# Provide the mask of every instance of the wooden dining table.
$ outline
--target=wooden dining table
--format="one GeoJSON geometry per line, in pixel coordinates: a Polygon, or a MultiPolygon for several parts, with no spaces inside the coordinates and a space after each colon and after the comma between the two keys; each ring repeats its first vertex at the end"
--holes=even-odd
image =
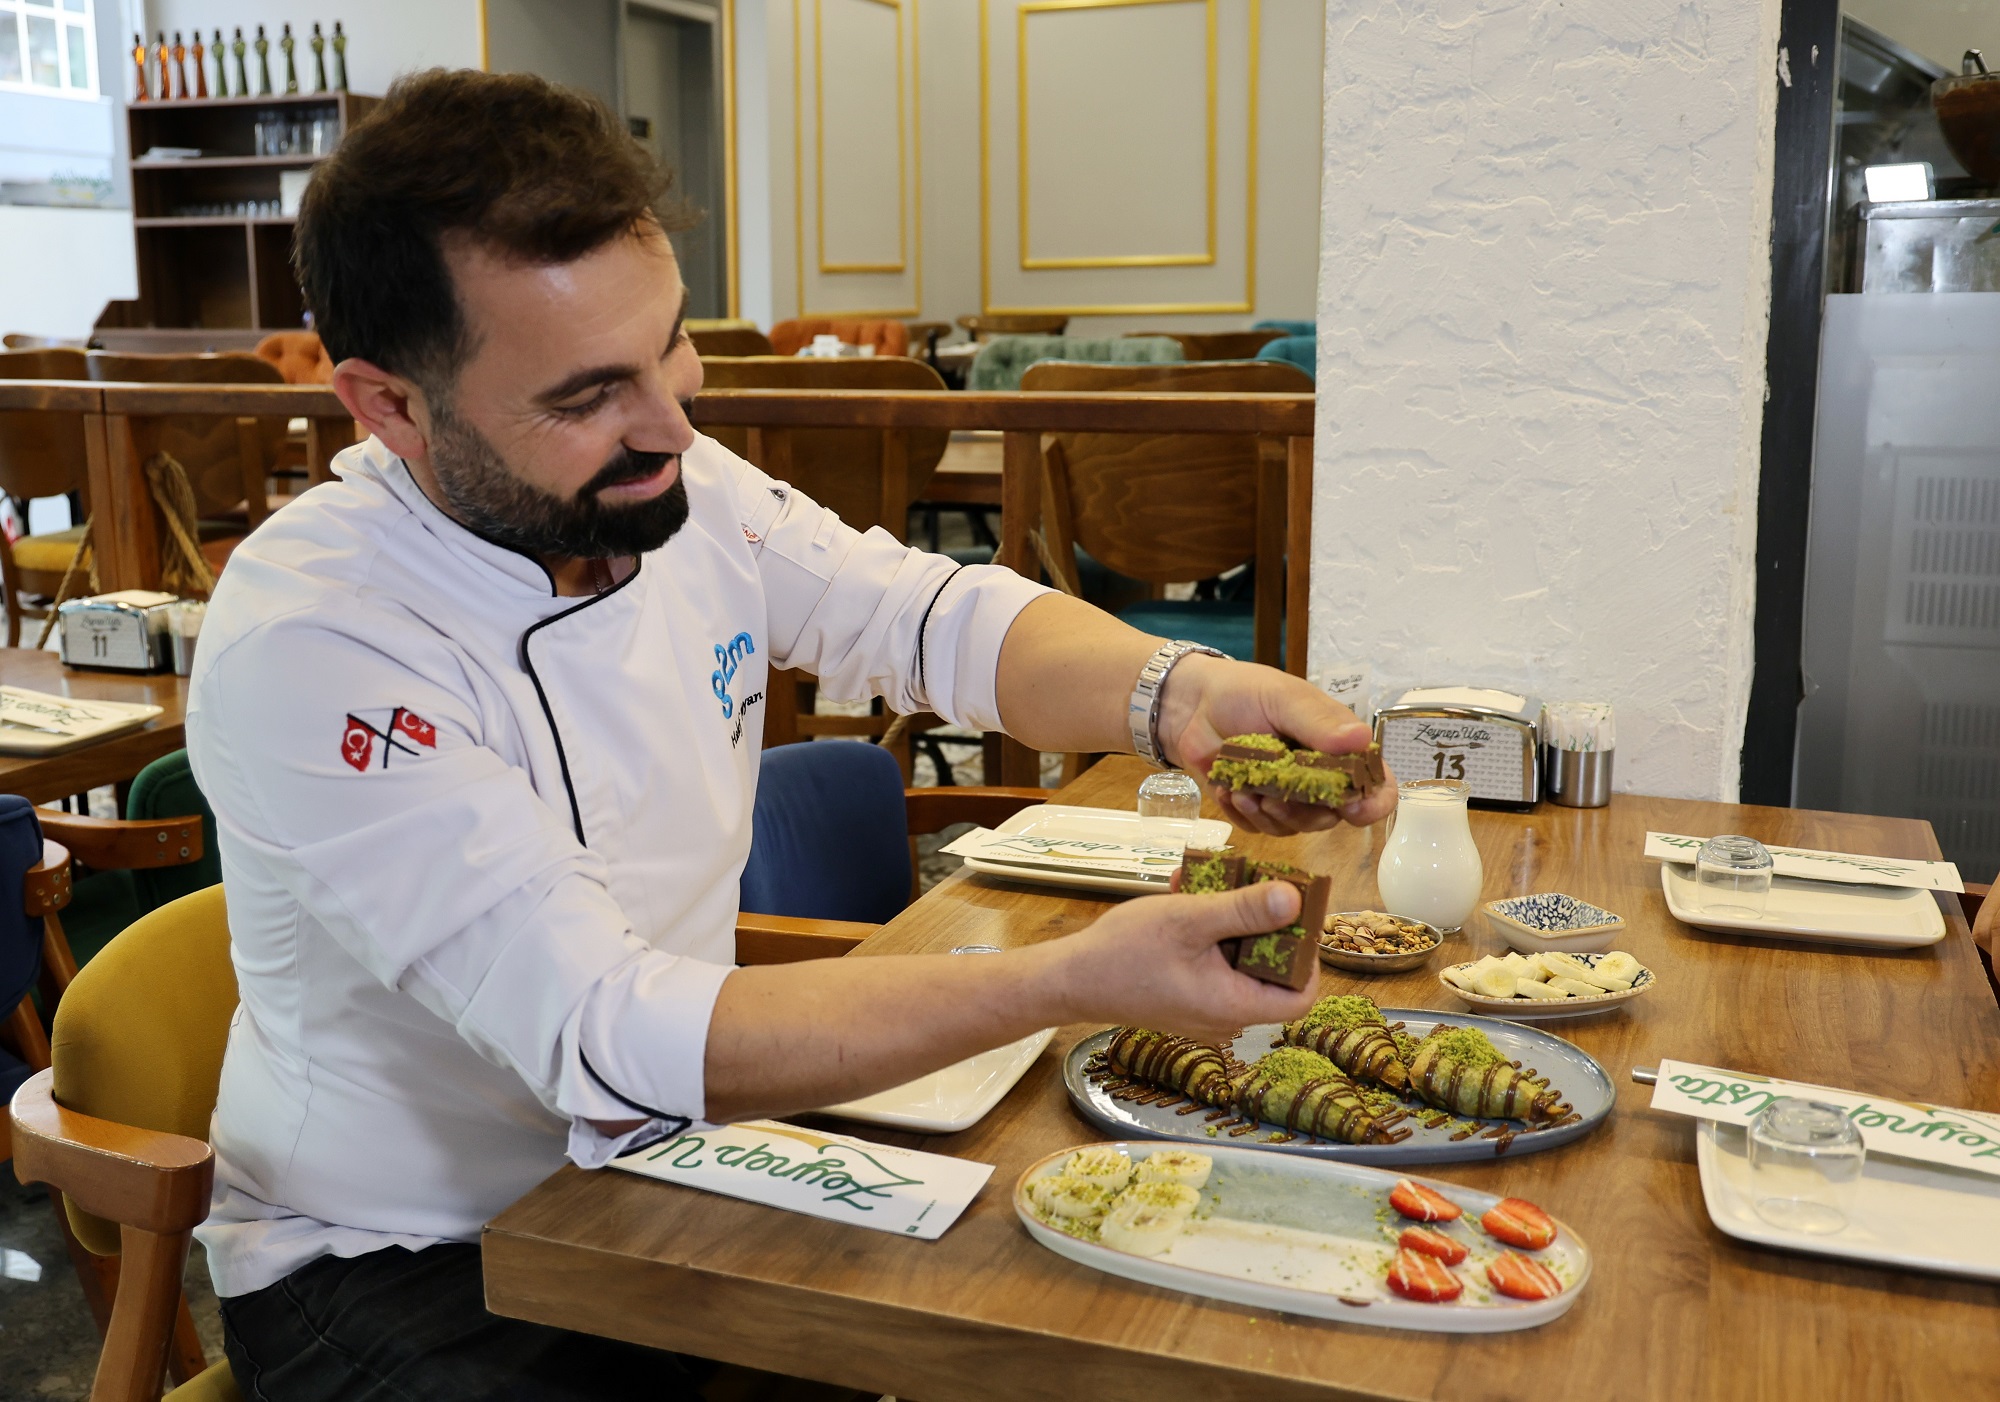
{"type": "MultiPolygon", "coordinates": [[[[1064,1053],[1093,1027],[1068,1026],[995,1110],[961,1134],[921,1138],[872,1127],[859,1134],[994,1165],[989,1185],[939,1241],[923,1243],[710,1195],[613,1170],[561,1170],[487,1225],[483,1242],[488,1305],[501,1314],[916,1399],[1090,1399],[1099,1402],[1229,1399],[1967,1398],[2000,1393],[2000,1285],[1769,1250],[1724,1236],[1704,1209],[1692,1120],[1654,1111],[1630,1071],[1670,1058],[1960,1107],[2000,1109],[2000,1014],[1956,905],[1947,897],[1942,943],[1892,952],[1701,933],[1667,914],[1657,864],[1640,856],[1645,831],[1746,833],[1768,842],[1935,860],[1939,848],[1925,822],[1619,794],[1607,808],[1473,812],[1487,897],[1562,890],[1625,916],[1619,944],[1657,974],[1655,991],[1606,1014],[1547,1027],[1597,1058],[1617,1086],[1617,1107],[1591,1134],[1562,1148],[1425,1169],[1434,1178],[1542,1203],[1595,1252],[1594,1274],[1568,1314],[1540,1328],[1488,1336],[1406,1332],[1272,1313],[1118,1279],[1057,1256],[1028,1237],[1011,1203],[1018,1174],[1044,1155],[1109,1136],[1073,1111],[1059,1075],[1064,1053]]],[[[848,957],[942,952],[967,942],[1016,947],[1073,934],[1107,908],[1104,900],[959,872],[939,884],[848,957]]],[[[1336,909],[1374,906],[1382,831],[1344,829],[1287,840],[1240,834],[1243,849],[1332,875],[1336,909]]],[[[1386,1006],[1464,1011],[1437,981],[1438,966],[1501,949],[1489,934],[1454,935],[1429,968],[1376,979],[1322,970],[1322,990],[1367,992],[1386,1006]]],[[[1061,802],[1130,809],[1142,765],[1109,759],[1051,798],[1061,802]]]]}
{"type": "Polygon", "coordinates": [[[0,755],[0,793],[21,795],[37,805],[88,792],[91,788],[130,781],[150,762],[185,746],[184,720],[188,678],[171,674],[141,674],[67,668],[56,652],[32,648],[0,648],[0,684],[83,700],[99,700],[158,705],[163,712],[140,729],[56,755],[38,756],[0,755]]]}

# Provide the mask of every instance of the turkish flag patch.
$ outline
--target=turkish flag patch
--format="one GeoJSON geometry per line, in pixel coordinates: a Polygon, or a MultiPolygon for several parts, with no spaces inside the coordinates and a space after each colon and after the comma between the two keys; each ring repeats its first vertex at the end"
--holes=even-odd
{"type": "Polygon", "coordinates": [[[358,772],[366,772],[373,764],[376,753],[380,752],[382,768],[387,768],[393,754],[417,755],[414,745],[435,750],[437,738],[435,726],[410,709],[398,707],[386,712],[374,711],[347,714],[340,745],[340,758],[358,772]]]}

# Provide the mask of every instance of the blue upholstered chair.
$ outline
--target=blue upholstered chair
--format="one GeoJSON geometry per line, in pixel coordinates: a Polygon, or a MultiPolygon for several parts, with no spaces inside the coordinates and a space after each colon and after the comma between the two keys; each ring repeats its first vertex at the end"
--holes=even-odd
{"type": "Polygon", "coordinates": [[[1256,359],[1290,364],[1316,378],[1316,334],[1282,337],[1267,343],[1256,355],[1256,359]]]}
{"type": "Polygon", "coordinates": [[[754,814],[752,848],[740,882],[739,963],[743,961],[758,922],[769,916],[797,922],[853,922],[854,942],[907,906],[914,888],[911,836],[966,822],[990,826],[1047,797],[1041,789],[960,787],[905,789],[895,757],[875,744],[848,740],[827,740],[774,747],[763,754],[754,814]]]}
{"type": "Polygon", "coordinates": [[[1309,320],[1296,320],[1274,319],[1259,321],[1253,324],[1252,330],[1273,330],[1281,332],[1286,336],[1308,336],[1316,334],[1316,322],[1309,320]]]}
{"type": "MultiPolygon", "coordinates": [[[[43,967],[43,919],[28,914],[27,873],[43,861],[43,841],[32,803],[16,795],[0,795],[0,1023],[13,1047],[0,1046],[0,1102],[7,1101],[29,1076],[51,1064],[47,1031],[32,998],[43,967]]],[[[0,1162],[11,1157],[11,1144],[4,1116],[0,1116],[0,1162]]]]}

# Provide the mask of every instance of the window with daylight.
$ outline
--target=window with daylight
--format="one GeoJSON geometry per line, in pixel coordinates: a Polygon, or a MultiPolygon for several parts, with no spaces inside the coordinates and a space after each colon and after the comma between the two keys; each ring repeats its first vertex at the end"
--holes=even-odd
{"type": "Polygon", "coordinates": [[[94,98],[99,93],[91,0],[0,0],[0,90],[94,98]]]}

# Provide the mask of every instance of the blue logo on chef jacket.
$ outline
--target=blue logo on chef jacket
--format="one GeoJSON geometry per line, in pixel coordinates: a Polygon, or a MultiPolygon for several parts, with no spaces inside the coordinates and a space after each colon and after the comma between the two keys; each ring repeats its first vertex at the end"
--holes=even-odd
{"type": "Polygon", "coordinates": [[[731,718],[735,710],[735,702],[729,691],[743,657],[755,654],[752,636],[746,631],[739,633],[726,644],[715,644],[714,651],[717,668],[712,674],[712,690],[720,703],[724,720],[731,718]]]}

